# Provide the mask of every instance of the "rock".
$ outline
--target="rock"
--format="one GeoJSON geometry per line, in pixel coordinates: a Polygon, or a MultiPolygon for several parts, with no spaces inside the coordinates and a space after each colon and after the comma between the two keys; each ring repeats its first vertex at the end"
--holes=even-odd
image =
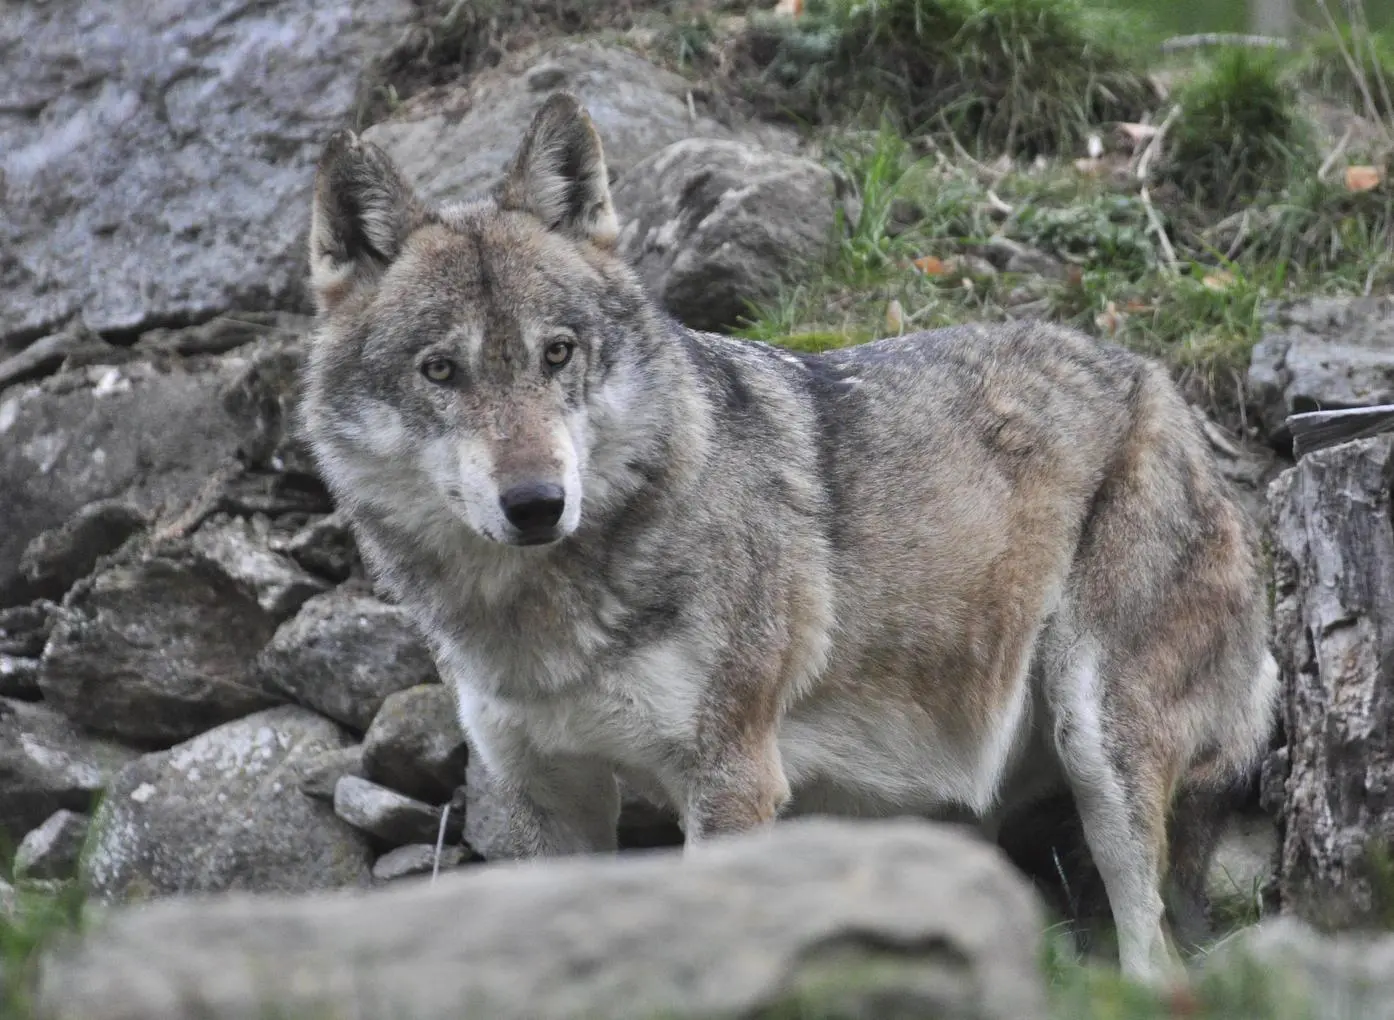
{"type": "Polygon", "coordinates": [[[35,341],[9,357],[0,359],[0,391],[12,384],[43,377],[58,369],[67,359],[94,348],[103,351],[110,346],[80,326],[72,326],[67,329],[35,341]]]}
{"type": "Polygon", "coordinates": [[[218,564],[226,574],[252,591],[262,609],[278,622],[288,619],[310,598],[330,589],[329,583],[307,572],[292,560],[271,550],[271,529],[269,520],[261,515],[251,518],[234,518],[221,514],[205,522],[191,538],[191,546],[197,552],[218,564]]]}
{"type": "Polygon", "coordinates": [[[20,555],[37,535],[65,524],[84,507],[97,500],[120,501],[145,514],[190,500],[237,451],[247,428],[242,420],[222,409],[218,393],[245,369],[246,359],[236,353],[220,359],[194,358],[166,368],[142,362],[121,366],[96,366],[0,393],[0,492],[7,494],[0,502],[0,606],[24,603],[35,597],[19,576],[20,555]]]}
{"type": "Polygon", "coordinates": [[[314,519],[293,535],[272,546],[276,551],[285,553],[307,570],[336,582],[341,582],[362,574],[361,563],[353,534],[346,521],[336,512],[314,519]]]}
{"type": "Polygon", "coordinates": [[[246,587],[218,564],[198,553],[181,539],[101,571],[70,592],[61,609],[41,665],[39,681],[45,698],[70,718],[96,731],[143,743],[169,746],[217,725],[285,701],[278,689],[262,680],[255,667],[257,653],[274,636],[276,622],[246,587]]]}
{"type": "Polygon", "coordinates": [[[1313,297],[1276,304],[1269,309],[1263,335],[1253,349],[1247,380],[1248,397],[1268,435],[1280,446],[1288,440],[1284,420],[1293,413],[1394,403],[1394,298],[1313,297]]]}
{"type": "Polygon", "coordinates": [[[0,698],[0,840],[9,840],[10,847],[60,809],[83,811],[90,809],[94,797],[105,789],[110,777],[139,754],[115,743],[85,735],[58,713],[47,706],[0,698]]]}
{"type": "Polygon", "coordinates": [[[1234,814],[1227,821],[1215,849],[1207,878],[1207,894],[1212,903],[1226,901],[1252,909],[1260,902],[1264,889],[1273,876],[1277,858],[1278,844],[1277,829],[1273,819],[1264,814],[1234,814]]]}
{"type": "Polygon", "coordinates": [[[621,1020],[775,1016],[1012,1018],[1046,1016],[1046,995],[1038,964],[1044,918],[1034,895],[996,851],[952,829],[914,820],[860,822],[808,819],[783,823],[769,832],[717,841],[692,858],[662,851],[643,858],[575,857],[547,863],[482,866],[364,894],[335,893],[289,901],[238,896],[211,903],[172,901],[113,913],[89,934],[49,950],[40,960],[36,1003],[42,1016],[102,1020],[142,1016],[212,1020],[265,1014],[396,1016],[424,1019],[552,1020],[599,1016],[621,1020]]]}
{"type": "Polygon", "coordinates": [[[367,778],[406,795],[433,804],[445,803],[464,780],[468,748],[458,722],[455,701],[451,691],[441,683],[418,686],[389,695],[369,726],[363,743],[363,769],[367,778]]]}
{"type": "Polygon", "coordinates": [[[751,314],[751,304],[773,300],[792,274],[826,255],[833,237],[837,188],[831,171],[808,159],[759,150],[738,142],[703,137],[676,142],[635,166],[613,193],[617,212],[624,222],[618,247],[634,265],[650,292],[676,317],[692,328],[710,330],[732,327],[751,314]]]}
{"type": "MultiPolygon", "coordinates": [[[[13,886],[0,877],[0,923],[16,917],[18,906],[17,894],[13,886]]],[[[0,993],[5,990],[3,970],[0,970],[0,993]]]]}
{"type": "Polygon", "coordinates": [[[60,1],[12,6],[0,25],[0,94],[8,114],[0,128],[0,162],[7,210],[0,233],[0,348],[21,344],[76,316],[94,332],[131,332],[148,325],[194,321],[233,308],[260,308],[302,301],[303,250],[309,211],[307,188],[325,136],[350,118],[359,101],[366,55],[391,44],[414,15],[409,0],[366,0],[346,6],[294,0],[272,5],[174,0],[164,3],[60,1]]]}
{"type": "Polygon", "coordinates": [[[1321,1020],[1394,1020],[1394,935],[1358,934],[1323,936],[1295,918],[1283,917],[1263,922],[1222,941],[1206,958],[1202,974],[1219,976],[1231,974],[1242,965],[1257,966],[1268,992],[1268,1001],[1288,1005],[1283,1015],[1321,1020]]]}
{"type": "Polygon", "coordinates": [[[124,769],[114,780],[92,822],[92,839],[84,879],[93,894],[103,899],[126,900],[173,894],[237,889],[290,892],[367,884],[372,854],[365,839],[334,816],[331,808],[300,793],[294,777],[301,762],[348,744],[350,738],[338,725],[296,706],[282,706],[224,724],[165,751],[145,755],[124,769]]]}
{"type": "Polygon", "coordinates": [[[248,425],[239,450],[240,460],[251,468],[311,476],[316,474],[309,454],[294,425],[295,407],[299,392],[300,376],[305,358],[305,345],[300,335],[283,334],[249,349],[242,371],[226,386],[220,396],[223,409],[248,425]]]}
{"type": "MultiPolygon", "coordinates": [[[[389,847],[426,842],[434,844],[438,837],[441,815],[440,809],[358,777],[344,776],[336,784],[333,801],[334,811],[341,819],[389,847]]],[[[452,818],[447,820],[447,841],[458,841],[462,823],[452,811],[452,818]]]]}
{"type": "Polygon", "coordinates": [[[120,500],[99,500],[83,507],[60,527],[40,534],[29,543],[20,558],[19,569],[31,595],[45,599],[60,599],[72,585],[90,573],[99,559],[115,551],[128,539],[147,524],[146,518],[138,509],[120,500]]]}
{"type": "Polygon", "coordinates": [[[40,660],[36,658],[21,657],[0,653],[0,697],[21,699],[31,701],[40,699],[41,695],[38,679],[40,660]]]}
{"type": "Polygon", "coordinates": [[[1273,619],[1274,649],[1283,677],[1282,713],[1287,742],[1279,890],[1283,910],[1321,927],[1346,927],[1367,921],[1381,909],[1367,853],[1381,842],[1394,846],[1394,728],[1387,723],[1394,715],[1394,621],[1394,527],[1391,523],[1390,479],[1394,476],[1394,437],[1388,434],[1313,452],[1278,478],[1271,488],[1275,598],[1273,619]]]}
{"type": "Polygon", "coordinates": [[[360,743],[347,747],[333,749],[303,760],[297,769],[301,792],[332,804],[336,785],[341,777],[348,776],[363,778],[363,748],[360,743]]]}
{"type": "Polygon", "coordinates": [[[438,679],[431,655],[403,611],[368,595],[337,591],[308,600],[295,617],[281,625],[259,659],[263,680],[301,703],[359,731],[365,731],[389,694],[438,679]]]}
{"type": "Polygon", "coordinates": [[[494,795],[492,778],[477,756],[471,756],[468,762],[462,798],[465,805],[462,835],[465,844],[476,854],[487,861],[507,859],[505,835],[507,819],[506,811],[498,806],[494,795]]]}
{"type": "MultiPolygon", "coordinates": [[[[534,113],[551,94],[562,89],[576,95],[587,108],[601,136],[611,181],[622,180],[639,162],[676,141],[691,137],[731,139],[739,133],[707,116],[692,117],[688,104],[691,83],[620,47],[588,41],[567,43],[510,59],[503,65],[474,75],[464,87],[428,92],[410,101],[390,119],[366,129],[363,136],[386,149],[424,199],[431,203],[463,200],[493,184],[512,157],[534,113]]],[[[798,144],[791,133],[769,127],[758,135],[766,147],[787,150],[798,144]]],[[[753,127],[738,134],[750,139],[758,132],[753,127]]]]}
{"type": "Polygon", "coordinates": [[[66,810],[58,810],[38,828],[28,833],[21,842],[15,854],[13,868],[16,879],[66,879],[75,877],[88,829],[89,819],[85,815],[66,810]]]}
{"type": "Polygon", "coordinates": [[[994,234],[985,244],[983,254],[995,268],[1007,273],[1026,274],[1057,280],[1066,279],[1067,271],[1063,263],[1049,254],[1000,234],[994,234]]]}
{"type": "MultiPolygon", "coordinates": [[[[396,848],[385,853],[374,863],[372,872],[375,882],[387,882],[418,875],[432,875],[436,870],[436,847],[432,844],[413,844],[396,848]]],[[[465,859],[465,849],[459,846],[448,845],[441,848],[439,872],[459,867],[465,859]]]]}
{"type": "Polygon", "coordinates": [[[52,602],[39,601],[29,605],[0,609],[0,653],[20,657],[35,658],[41,655],[51,630],[53,615],[57,608],[52,602]]]}

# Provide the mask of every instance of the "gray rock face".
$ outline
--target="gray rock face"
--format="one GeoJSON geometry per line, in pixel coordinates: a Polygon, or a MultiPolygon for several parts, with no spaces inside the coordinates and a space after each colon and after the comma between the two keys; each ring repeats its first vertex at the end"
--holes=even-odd
{"type": "Polygon", "coordinates": [[[749,303],[774,299],[781,283],[805,263],[821,258],[829,247],[835,220],[836,187],[832,173],[812,160],[759,150],[737,142],[696,137],[675,143],[639,164],[622,179],[613,196],[617,211],[625,222],[620,239],[620,250],[632,261],[652,294],[686,325],[706,331],[733,326],[750,313],[749,303]]]}
{"type": "Polygon", "coordinates": [[[190,539],[192,549],[219,565],[229,576],[251,590],[261,608],[277,622],[289,618],[310,598],[323,593],[331,587],[328,582],[307,572],[291,559],[272,551],[272,534],[270,522],[266,517],[240,518],[218,515],[200,527],[190,539]]]}
{"type": "Polygon", "coordinates": [[[220,566],[179,542],[170,542],[151,553],[102,571],[70,592],[61,609],[41,665],[39,681],[45,697],[70,718],[96,731],[136,741],[169,745],[230,720],[286,700],[277,689],[263,682],[255,668],[256,654],[275,634],[276,619],[259,605],[253,593],[220,566]]]}
{"type": "Polygon", "coordinates": [[[41,691],[38,684],[38,676],[41,663],[37,658],[14,656],[0,652],[0,697],[33,701],[41,698],[41,691]]]}
{"type": "MultiPolygon", "coordinates": [[[[364,137],[383,147],[398,163],[422,196],[431,203],[463,200],[491,185],[501,174],[536,111],[554,91],[570,91],[586,106],[601,136],[612,182],[623,179],[636,164],[674,142],[688,137],[735,138],[738,132],[707,116],[693,117],[688,105],[689,82],[624,49],[593,42],[573,42],[511,59],[499,67],[476,75],[465,88],[427,94],[409,102],[392,118],[365,131],[364,137]]],[[[760,135],[767,147],[789,150],[796,144],[792,134],[769,128],[760,135]]],[[[751,138],[753,128],[738,133],[751,138]]]]}
{"type": "Polygon", "coordinates": [[[434,663],[421,638],[401,610],[368,595],[337,591],[308,600],[295,617],[280,626],[259,660],[263,682],[274,686],[295,700],[361,732],[366,730],[390,693],[437,680],[434,663]]]}
{"type": "Polygon", "coordinates": [[[1283,909],[1322,928],[1372,921],[1381,908],[1366,854],[1374,845],[1394,843],[1394,662],[1394,623],[1388,610],[1394,603],[1394,527],[1391,523],[1390,477],[1394,477],[1394,436],[1385,435],[1312,452],[1276,480],[1271,489],[1275,599],[1273,624],[1274,650],[1284,677],[1282,711],[1287,742],[1281,818],[1283,828],[1278,887],[1283,909]]]}
{"type": "Polygon", "coordinates": [[[856,823],[812,819],[782,824],[769,833],[716,842],[688,860],[667,852],[640,859],[572,858],[548,863],[475,867],[366,894],[332,894],[291,901],[235,896],[216,903],[168,902],[114,914],[79,944],[61,947],[41,960],[37,1001],[44,1015],[102,1020],[140,1016],[210,1020],[257,1015],[271,1003],[282,1015],[327,1014],[435,1019],[556,1020],[563,1018],[733,1018],[761,1015],[833,1015],[898,1020],[936,1016],[1014,1019],[1047,1015],[1043,983],[1037,967],[1043,915],[1028,886],[995,851],[957,832],[918,821],[856,823]]]}
{"type": "MultiPolygon", "coordinates": [[[[19,578],[20,558],[29,542],[43,532],[60,527],[84,507],[97,500],[120,499],[143,513],[191,498],[239,448],[244,425],[220,405],[218,394],[247,364],[239,352],[221,359],[195,358],[165,367],[142,361],[121,366],[96,366],[0,393],[0,518],[0,605],[17,604],[36,597],[19,578]]],[[[41,9],[28,4],[22,10],[41,9]]]]}
{"type": "Polygon", "coordinates": [[[24,837],[16,851],[13,866],[16,879],[66,879],[76,876],[80,856],[88,830],[89,819],[85,815],[61,809],[24,837]]]}
{"type": "Polygon", "coordinates": [[[1273,989],[1269,1001],[1285,1001],[1291,1008],[1286,1015],[1308,1017],[1312,1020],[1394,1020],[1394,936],[1370,934],[1322,935],[1297,919],[1282,917],[1256,925],[1224,941],[1206,958],[1204,972],[1217,974],[1230,971],[1245,963],[1262,967],[1263,981],[1273,989]]]}
{"type": "Polygon", "coordinates": [[[60,714],[45,706],[0,698],[0,832],[15,843],[59,809],[87,811],[95,795],[105,789],[111,776],[139,755],[135,751],[82,733],[60,714]]]}
{"type": "Polygon", "coordinates": [[[464,783],[468,748],[458,722],[454,697],[443,684],[427,684],[394,693],[385,700],[365,735],[363,750],[363,768],[367,778],[416,799],[435,804],[447,802],[456,788],[464,783]]]}
{"type": "MultiPolygon", "coordinates": [[[[442,810],[358,777],[344,776],[336,782],[333,803],[335,813],[349,824],[391,848],[414,843],[435,843],[438,837],[442,810]]],[[[458,840],[462,822],[454,813],[447,821],[447,842],[458,840]]]]}
{"type": "Polygon", "coordinates": [[[334,816],[329,806],[305,796],[296,786],[296,768],[302,761],[347,744],[350,739],[337,725],[298,707],[282,706],[217,727],[169,750],[143,756],[122,771],[112,783],[92,823],[93,832],[85,882],[96,896],[116,900],[141,899],[159,895],[236,889],[291,892],[364,884],[369,881],[371,853],[365,839],[334,816]]]}
{"type": "Polygon", "coordinates": [[[1281,304],[1270,311],[1267,329],[1253,351],[1248,376],[1248,393],[1270,435],[1282,436],[1284,419],[1292,413],[1394,403],[1394,298],[1338,298],[1316,297],[1281,304]]]}
{"type": "Polygon", "coordinates": [[[326,134],[346,121],[356,106],[366,56],[389,46],[413,14],[408,0],[373,0],[333,5],[297,0],[272,5],[184,0],[161,2],[59,0],[54,3],[9,5],[0,27],[0,108],[0,176],[7,213],[0,226],[0,348],[24,342],[75,316],[96,331],[126,331],[173,320],[194,320],[234,307],[258,308],[297,299],[312,168],[326,134]]]}

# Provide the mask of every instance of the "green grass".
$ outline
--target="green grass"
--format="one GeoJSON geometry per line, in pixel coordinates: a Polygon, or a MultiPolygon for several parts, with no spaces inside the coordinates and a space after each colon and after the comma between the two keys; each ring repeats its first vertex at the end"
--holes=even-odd
{"type": "Polygon", "coordinates": [[[798,119],[820,122],[888,111],[906,132],[949,132],[972,151],[989,154],[1079,153],[1091,128],[1106,121],[1137,119],[1155,98],[1130,43],[1129,23],[1112,12],[1074,0],[810,0],[802,17],[794,21],[752,17],[744,56],[758,71],[751,83],[752,98],[768,107],[781,107],[798,119]]]}
{"type": "Polygon", "coordinates": [[[1300,114],[1296,90],[1284,80],[1278,59],[1263,51],[1237,49],[1222,52],[1210,67],[1187,82],[1174,98],[1182,113],[1170,135],[1167,159],[1161,170],[1163,179],[1175,185],[1188,200],[1210,208],[1228,209],[1279,189],[1297,173],[1314,168],[1311,152],[1311,130],[1300,114]]]}
{"type": "Polygon", "coordinates": [[[27,1020],[32,1014],[30,991],[38,953],[57,936],[79,927],[84,899],[76,884],[62,886],[56,891],[49,889],[35,890],[22,885],[16,890],[16,902],[13,914],[0,910],[0,1020],[27,1020]]]}

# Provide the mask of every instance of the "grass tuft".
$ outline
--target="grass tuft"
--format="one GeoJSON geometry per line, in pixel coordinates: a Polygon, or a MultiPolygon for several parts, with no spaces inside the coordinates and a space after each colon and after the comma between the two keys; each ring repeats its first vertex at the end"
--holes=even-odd
{"type": "Polygon", "coordinates": [[[1233,48],[1220,54],[1212,65],[1185,83],[1175,98],[1182,112],[1170,136],[1168,158],[1160,173],[1187,199],[1205,207],[1228,210],[1261,195],[1274,193],[1300,169],[1309,169],[1311,132],[1299,109],[1296,89],[1283,77],[1278,60],[1268,53],[1233,48]]]}
{"type": "Polygon", "coordinates": [[[1138,119],[1156,97],[1125,41],[1128,34],[1116,13],[1068,0],[825,0],[810,3],[797,21],[751,18],[743,56],[759,70],[754,97],[804,120],[817,122],[892,109],[900,128],[908,132],[949,132],[970,149],[987,154],[1079,153],[1092,129],[1103,122],[1138,119]]]}

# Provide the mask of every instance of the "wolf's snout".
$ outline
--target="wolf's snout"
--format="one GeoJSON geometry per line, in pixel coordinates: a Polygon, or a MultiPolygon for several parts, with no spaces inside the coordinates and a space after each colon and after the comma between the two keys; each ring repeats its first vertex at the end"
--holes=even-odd
{"type": "Polygon", "coordinates": [[[565,493],[560,485],[534,482],[509,488],[499,499],[505,518],[525,539],[532,538],[543,541],[551,540],[563,514],[565,503],[565,493]]]}

